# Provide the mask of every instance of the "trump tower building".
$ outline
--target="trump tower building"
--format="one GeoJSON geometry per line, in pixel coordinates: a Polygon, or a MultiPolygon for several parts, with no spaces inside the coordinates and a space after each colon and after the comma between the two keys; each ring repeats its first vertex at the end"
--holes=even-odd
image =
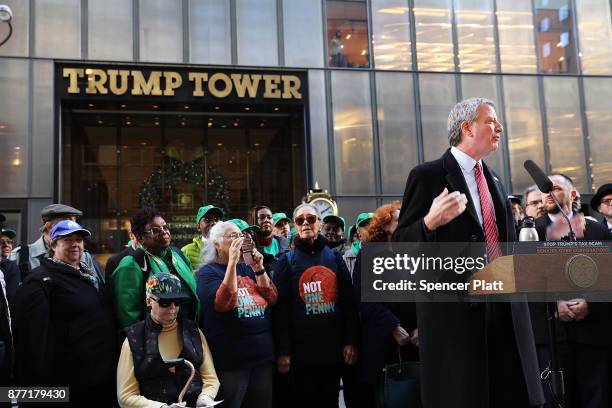
{"type": "MultiPolygon", "coordinates": [[[[503,129],[501,148],[488,161],[512,193],[520,194],[532,183],[522,164],[530,158],[548,170],[570,175],[580,193],[587,198],[601,184],[612,181],[612,97],[612,33],[611,0],[0,0],[13,10],[12,35],[0,49],[0,208],[23,243],[37,237],[41,208],[53,202],[63,202],[83,210],[82,223],[93,232],[93,253],[116,253],[127,240],[130,214],[142,205],[154,205],[165,213],[178,245],[191,239],[198,206],[209,202],[224,209],[228,217],[244,217],[251,204],[265,203],[275,211],[289,212],[316,183],[333,196],[342,215],[352,222],[356,214],[402,196],[409,169],[421,162],[438,158],[447,147],[446,120],[453,103],[473,95],[494,99],[503,129]]],[[[0,42],[9,34],[9,24],[0,21],[0,42]]]]}

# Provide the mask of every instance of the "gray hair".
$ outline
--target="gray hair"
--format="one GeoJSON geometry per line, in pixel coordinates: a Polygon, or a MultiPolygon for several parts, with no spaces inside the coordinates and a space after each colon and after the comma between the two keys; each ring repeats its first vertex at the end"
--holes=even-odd
{"type": "Polygon", "coordinates": [[[447,124],[448,137],[450,146],[457,146],[461,140],[461,124],[464,122],[473,123],[477,118],[477,113],[478,107],[484,104],[489,105],[495,109],[495,103],[490,99],[479,97],[472,98],[466,99],[454,105],[449,114],[447,124]]]}
{"type": "Polygon", "coordinates": [[[200,256],[201,266],[211,263],[215,260],[217,256],[217,252],[215,247],[215,243],[219,243],[223,238],[226,231],[234,224],[224,221],[219,221],[210,229],[208,237],[204,239],[203,247],[201,251],[200,256]]]}
{"type": "Polygon", "coordinates": [[[553,173],[548,176],[550,177],[555,177],[560,183],[558,184],[564,185],[562,186],[570,191],[575,190],[575,188],[573,184],[573,181],[567,176],[563,174],[559,173],[553,173]]]}
{"type": "Polygon", "coordinates": [[[535,184],[532,185],[525,189],[523,196],[523,207],[526,207],[528,204],[527,199],[528,201],[528,195],[533,192],[538,191],[540,191],[538,186],[535,184]]]}
{"type": "Polygon", "coordinates": [[[293,214],[293,218],[294,220],[299,210],[306,207],[311,208],[316,214],[318,219],[321,219],[321,215],[317,207],[310,203],[301,203],[294,209],[293,214]]]}

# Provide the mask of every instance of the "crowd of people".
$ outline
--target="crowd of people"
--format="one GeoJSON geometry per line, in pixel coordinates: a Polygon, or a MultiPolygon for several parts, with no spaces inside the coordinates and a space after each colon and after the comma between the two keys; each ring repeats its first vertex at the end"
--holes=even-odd
{"type": "MultiPolygon", "coordinates": [[[[495,115],[493,102],[473,98],[456,105],[449,118],[450,149],[439,160],[419,165],[410,173],[403,202],[395,201],[359,215],[351,226],[339,215],[321,216],[314,204],[300,203],[289,216],[263,205],[253,206],[246,219],[226,219],[223,210],[210,204],[197,209],[193,241],[180,249],[172,245],[172,233],[161,211],[143,207],[131,215],[129,241],[124,250],[107,261],[104,269],[86,248],[91,233],[77,222],[83,212],[64,204],[49,205],[41,211],[41,237],[33,243],[13,248],[14,230],[0,229],[0,384],[26,386],[69,386],[71,407],[205,407],[222,400],[221,408],[338,406],[341,385],[347,408],[379,406],[385,366],[402,361],[420,361],[423,407],[484,407],[555,406],[557,402],[540,374],[550,366],[551,352],[545,327],[548,319],[540,304],[416,303],[361,302],[361,246],[368,242],[424,242],[483,241],[494,258],[500,242],[514,241],[523,220],[532,217],[541,240],[560,240],[569,230],[559,211],[568,216],[578,239],[612,240],[612,183],[600,186],[590,204],[604,218],[602,223],[584,216],[571,178],[551,173],[552,194],[530,186],[521,197],[507,195],[495,174],[480,160],[496,148],[502,129],[495,115]],[[552,202],[553,193],[561,204],[561,210],[552,202]],[[506,375],[492,372],[502,367],[506,375]]],[[[555,319],[566,377],[566,407],[609,407],[612,336],[612,307],[607,303],[591,303],[581,299],[558,299],[555,319]]]]}

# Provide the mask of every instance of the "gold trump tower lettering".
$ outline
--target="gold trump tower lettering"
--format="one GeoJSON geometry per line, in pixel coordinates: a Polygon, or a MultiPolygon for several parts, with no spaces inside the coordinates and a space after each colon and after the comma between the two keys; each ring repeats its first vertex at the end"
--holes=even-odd
{"type": "Polygon", "coordinates": [[[187,85],[182,74],[175,71],[151,71],[147,73],[140,70],[88,68],[63,68],[63,77],[68,79],[67,94],[94,94],[106,95],[110,94],[119,96],[129,94],[136,96],[174,96],[176,91],[183,86],[189,86],[193,97],[202,97],[210,95],[216,98],[226,98],[232,94],[238,98],[256,98],[260,92],[264,99],[302,99],[300,78],[295,75],[276,74],[207,72],[186,72],[187,85]]]}

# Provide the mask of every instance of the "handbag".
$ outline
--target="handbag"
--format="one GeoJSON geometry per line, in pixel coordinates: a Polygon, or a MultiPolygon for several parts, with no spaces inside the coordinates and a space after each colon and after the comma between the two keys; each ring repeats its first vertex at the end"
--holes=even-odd
{"type": "Polygon", "coordinates": [[[398,351],[399,363],[387,365],[383,370],[382,399],[381,408],[421,408],[422,406],[420,395],[420,362],[416,361],[402,361],[401,351],[398,346],[398,351]]]}

